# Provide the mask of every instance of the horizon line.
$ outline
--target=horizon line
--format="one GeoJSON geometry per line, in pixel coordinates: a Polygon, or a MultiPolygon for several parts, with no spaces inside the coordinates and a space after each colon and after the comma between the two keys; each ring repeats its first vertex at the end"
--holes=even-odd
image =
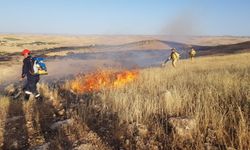
{"type": "Polygon", "coordinates": [[[179,35],[163,34],[82,34],[66,33],[35,33],[19,32],[0,32],[0,35],[5,35],[3,34],[12,35],[40,35],[57,36],[161,36],[178,37],[250,37],[250,35],[179,35]]]}

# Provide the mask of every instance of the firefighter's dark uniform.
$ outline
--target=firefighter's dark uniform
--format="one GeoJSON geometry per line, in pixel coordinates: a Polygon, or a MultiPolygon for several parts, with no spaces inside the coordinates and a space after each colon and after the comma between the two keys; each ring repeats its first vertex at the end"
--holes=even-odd
{"type": "Polygon", "coordinates": [[[26,75],[27,78],[27,82],[24,88],[25,91],[28,91],[34,93],[32,94],[36,94],[38,93],[36,84],[38,83],[40,78],[39,75],[34,75],[33,65],[33,61],[31,56],[29,56],[23,60],[22,77],[23,79],[26,75]]]}

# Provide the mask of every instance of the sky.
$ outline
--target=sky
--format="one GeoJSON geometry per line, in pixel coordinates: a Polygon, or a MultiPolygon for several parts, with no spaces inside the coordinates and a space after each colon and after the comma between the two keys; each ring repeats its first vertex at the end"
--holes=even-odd
{"type": "Polygon", "coordinates": [[[86,35],[156,35],[160,34],[167,35],[199,35],[222,36],[226,35],[239,36],[250,36],[250,0],[0,0],[0,33],[23,33],[46,34],[63,34],[86,35]]]}

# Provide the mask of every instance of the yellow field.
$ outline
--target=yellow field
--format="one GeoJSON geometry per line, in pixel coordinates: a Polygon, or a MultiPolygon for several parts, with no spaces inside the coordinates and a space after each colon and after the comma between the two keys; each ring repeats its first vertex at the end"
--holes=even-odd
{"type": "MultiPolygon", "coordinates": [[[[32,35],[26,34],[0,34],[0,54],[3,53],[21,52],[25,48],[32,50],[37,50],[53,48],[60,47],[82,46],[99,45],[120,45],[135,42],[147,40],[161,40],[174,41],[191,44],[198,45],[209,46],[233,44],[242,42],[249,41],[250,39],[249,37],[230,37],[224,36],[212,37],[214,36],[209,37],[203,36],[205,37],[185,37],[163,36],[152,36],[150,35],[146,36],[133,35],[135,36],[129,35],[113,35],[108,36],[104,35],[79,36],[69,35],[68,36],[62,35],[42,35],[30,34],[32,35]]],[[[149,45],[151,44],[147,45],[146,44],[146,48],[156,49],[163,46],[161,44],[149,45]]],[[[163,48],[169,48],[168,46],[164,45],[163,48]]]]}
{"type": "Polygon", "coordinates": [[[186,60],[179,61],[176,68],[172,68],[170,62],[166,67],[152,68],[140,70],[138,78],[136,81],[129,83],[124,87],[113,89],[104,89],[99,92],[84,97],[78,96],[74,97],[67,93],[63,94],[56,89],[52,90],[45,85],[39,87],[45,99],[41,106],[34,101],[26,103],[15,102],[3,96],[0,101],[1,127],[0,140],[6,144],[7,138],[12,136],[12,129],[8,128],[5,120],[10,117],[24,115],[27,121],[19,119],[18,126],[22,125],[27,127],[27,136],[29,140],[29,145],[34,147],[38,144],[43,144],[50,140],[51,146],[63,150],[65,139],[71,147],[75,140],[88,139],[90,135],[92,139],[88,142],[102,149],[115,149],[113,140],[119,141],[119,145],[126,149],[217,149],[226,149],[233,148],[243,150],[250,149],[250,67],[249,63],[250,53],[244,53],[233,55],[196,58],[194,61],[186,60]],[[47,128],[53,124],[53,112],[64,103],[66,103],[65,117],[75,119],[73,125],[66,128],[60,129],[58,134],[50,134],[55,138],[51,138],[46,137],[47,128]],[[186,119],[188,121],[182,125],[171,124],[171,121],[181,122],[186,119]],[[82,102],[91,98],[93,102],[87,105],[82,102]],[[30,125],[32,121],[36,122],[36,128],[30,125]],[[34,141],[35,138],[40,138],[40,141],[34,141]],[[76,104],[72,102],[76,100],[76,104]],[[6,129],[10,134],[6,133],[6,129]]]}
{"type": "Polygon", "coordinates": [[[181,61],[176,69],[172,68],[170,65],[165,68],[152,68],[141,71],[140,79],[135,83],[128,86],[122,89],[101,92],[101,100],[111,111],[117,113],[120,121],[135,121],[140,124],[143,124],[160,129],[166,120],[171,117],[176,117],[193,118],[197,125],[193,133],[191,146],[179,141],[178,137],[169,143],[175,148],[204,149],[205,143],[210,143],[206,140],[209,130],[214,132],[214,139],[213,144],[219,147],[223,144],[225,148],[232,147],[239,149],[250,149],[250,90],[250,65],[249,63],[250,53],[236,55],[198,58],[192,62],[189,60],[181,61]],[[164,118],[162,123],[159,118],[164,118]]]}

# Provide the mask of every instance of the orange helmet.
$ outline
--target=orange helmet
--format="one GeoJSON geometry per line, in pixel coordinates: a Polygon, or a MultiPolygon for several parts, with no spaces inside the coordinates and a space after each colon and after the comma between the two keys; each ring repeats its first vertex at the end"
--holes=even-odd
{"type": "Polygon", "coordinates": [[[25,49],[24,49],[21,54],[23,55],[28,54],[32,53],[29,51],[31,50],[25,49]]]}

